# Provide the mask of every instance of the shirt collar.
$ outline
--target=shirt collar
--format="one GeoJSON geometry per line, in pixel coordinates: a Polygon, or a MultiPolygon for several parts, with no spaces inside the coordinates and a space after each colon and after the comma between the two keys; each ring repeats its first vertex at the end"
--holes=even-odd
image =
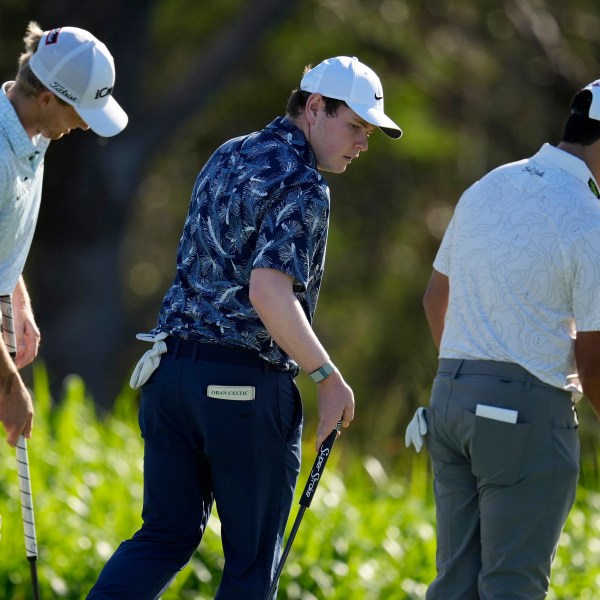
{"type": "Polygon", "coordinates": [[[12,104],[7,97],[6,93],[15,82],[10,81],[4,83],[0,89],[0,127],[4,132],[7,139],[14,153],[17,158],[24,158],[35,154],[37,149],[36,146],[24,129],[12,104]]]}
{"type": "Polygon", "coordinates": [[[316,157],[307,139],[302,131],[288,119],[284,117],[277,117],[266,127],[272,134],[281,139],[286,143],[290,145],[293,150],[306,162],[315,169],[317,168],[316,157]]]}
{"type": "Polygon", "coordinates": [[[600,187],[584,161],[570,153],[560,149],[546,142],[533,158],[558,167],[568,172],[576,177],[586,184],[595,195],[594,187],[597,191],[600,187]]]}

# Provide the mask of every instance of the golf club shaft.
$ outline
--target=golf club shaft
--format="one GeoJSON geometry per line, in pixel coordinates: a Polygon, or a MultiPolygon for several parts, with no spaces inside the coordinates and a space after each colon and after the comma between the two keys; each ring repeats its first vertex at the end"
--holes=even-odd
{"type": "Polygon", "coordinates": [[[279,579],[285,563],[305,512],[307,507],[301,506],[298,512],[291,530],[290,534],[274,576],[267,596],[267,600],[272,600],[276,591],[279,579]]]}
{"type": "Polygon", "coordinates": [[[334,443],[337,437],[342,421],[340,420],[321,446],[314,463],[302,494],[299,501],[300,507],[292,528],[287,542],[275,573],[267,595],[266,600],[272,600],[275,594],[280,576],[303,517],[306,510],[310,506],[322,474],[334,443]]]}
{"type": "MultiPolygon", "coordinates": [[[[37,546],[35,524],[32,497],[28,456],[26,439],[20,435],[16,447],[16,454],[21,504],[22,519],[23,523],[26,555],[30,565],[30,569],[34,600],[39,600],[39,586],[37,574],[37,546]]],[[[0,305],[2,316],[2,331],[4,342],[10,355],[14,360],[16,356],[16,340],[12,310],[11,296],[0,296],[0,305]]]]}

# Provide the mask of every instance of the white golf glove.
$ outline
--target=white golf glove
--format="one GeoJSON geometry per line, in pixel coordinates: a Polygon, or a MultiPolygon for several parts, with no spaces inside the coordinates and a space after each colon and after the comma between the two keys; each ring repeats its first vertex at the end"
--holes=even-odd
{"type": "Polygon", "coordinates": [[[153,346],[150,350],[146,351],[136,365],[130,379],[130,387],[133,389],[138,389],[148,380],[160,363],[161,355],[167,351],[166,343],[162,340],[169,336],[167,332],[162,332],[156,335],[144,334],[137,334],[136,338],[143,341],[154,342],[153,346]]]}
{"type": "Polygon", "coordinates": [[[405,437],[405,445],[408,449],[412,443],[413,444],[418,454],[422,448],[424,443],[424,436],[427,434],[428,430],[424,407],[419,407],[416,411],[406,430],[405,437]]]}

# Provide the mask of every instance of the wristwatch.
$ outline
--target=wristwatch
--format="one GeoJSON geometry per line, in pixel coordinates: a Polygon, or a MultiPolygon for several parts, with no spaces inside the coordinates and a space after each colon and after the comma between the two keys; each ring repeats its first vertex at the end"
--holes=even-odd
{"type": "Polygon", "coordinates": [[[329,363],[324,363],[321,367],[314,371],[308,374],[315,383],[319,383],[325,379],[335,371],[335,367],[329,363]]]}

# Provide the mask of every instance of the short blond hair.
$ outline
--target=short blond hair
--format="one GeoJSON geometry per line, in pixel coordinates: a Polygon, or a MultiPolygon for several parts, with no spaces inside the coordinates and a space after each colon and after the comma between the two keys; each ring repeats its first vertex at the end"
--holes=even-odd
{"type": "Polygon", "coordinates": [[[47,89],[34,74],[29,65],[30,58],[37,50],[40,41],[44,32],[36,21],[30,21],[23,39],[25,48],[24,52],[20,55],[18,63],[18,71],[16,77],[16,85],[25,96],[38,96],[47,89]]]}

